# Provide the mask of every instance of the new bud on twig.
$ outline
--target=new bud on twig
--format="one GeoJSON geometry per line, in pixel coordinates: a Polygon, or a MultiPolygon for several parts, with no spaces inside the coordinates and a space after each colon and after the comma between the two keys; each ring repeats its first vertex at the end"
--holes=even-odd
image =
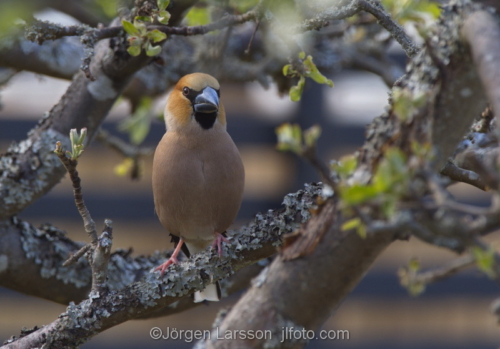
{"type": "Polygon", "coordinates": [[[72,160],[77,160],[78,158],[82,153],[84,149],[84,142],[87,134],[87,130],[86,128],[82,128],[80,133],[79,135],[76,129],[70,129],[71,152],[67,152],[72,160]]]}

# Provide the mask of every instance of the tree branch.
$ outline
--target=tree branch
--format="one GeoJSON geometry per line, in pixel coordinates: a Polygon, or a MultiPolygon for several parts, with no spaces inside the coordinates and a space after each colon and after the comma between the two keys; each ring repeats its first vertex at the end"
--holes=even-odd
{"type": "MultiPolygon", "coordinates": [[[[74,242],[56,228],[49,226],[36,229],[27,223],[16,218],[0,225],[0,254],[9,260],[7,268],[0,273],[0,286],[16,290],[23,293],[66,304],[72,301],[80,301],[88,295],[91,287],[91,271],[88,263],[82,258],[69,268],[62,265],[69,255],[81,248],[84,244],[74,242]]],[[[284,207],[269,212],[263,215],[257,215],[252,222],[231,234],[235,236],[251,234],[255,240],[259,236],[269,236],[268,243],[264,242],[265,250],[272,254],[274,250],[274,245],[279,245],[281,235],[296,228],[299,223],[307,220],[310,216],[309,210],[315,203],[315,198],[321,191],[321,185],[307,185],[305,189],[284,197],[284,207]]],[[[170,256],[165,253],[157,253],[148,257],[130,257],[131,250],[118,250],[111,255],[108,274],[109,281],[108,286],[113,291],[117,291],[130,284],[138,281],[154,267],[160,264],[162,260],[170,256]]]]}
{"type": "MultiPolygon", "coordinates": [[[[287,253],[287,247],[275,260],[271,265],[262,272],[250,289],[231,310],[218,326],[219,333],[236,330],[255,331],[266,329],[272,331],[272,337],[252,340],[238,338],[231,341],[230,348],[248,347],[257,348],[269,347],[284,348],[301,347],[305,344],[304,340],[291,341],[287,340],[283,342],[281,334],[284,327],[293,327],[297,329],[317,330],[336,307],[352,290],[375,259],[393,240],[393,233],[378,233],[363,240],[353,231],[347,232],[339,230],[340,224],[336,205],[330,200],[309,222],[301,231],[301,235],[289,248],[302,244],[300,240],[305,239],[310,240],[326,228],[326,232],[311,253],[291,260],[286,260],[283,255],[287,253]]],[[[227,341],[217,341],[213,339],[205,342],[203,348],[227,348],[227,341]]]]}
{"type": "Polygon", "coordinates": [[[482,190],[487,190],[487,184],[482,180],[478,174],[474,172],[469,170],[463,169],[457,166],[450,162],[448,162],[445,166],[441,172],[441,174],[450,178],[451,180],[466,183],[474,186],[482,190]]]}
{"type": "Polygon", "coordinates": [[[403,28],[392,19],[389,14],[387,14],[380,3],[381,2],[370,0],[358,0],[358,5],[359,9],[370,13],[377,19],[379,24],[387,30],[392,36],[402,47],[406,53],[409,58],[413,57],[419,52],[420,48],[416,45],[406,33],[403,28]]]}
{"type": "MultiPolygon", "coordinates": [[[[473,58],[490,104],[496,115],[500,114],[500,69],[497,63],[500,59],[500,27],[497,19],[493,15],[486,11],[481,10],[473,13],[466,19],[462,28],[462,34],[470,46],[473,58]]],[[[500,124],[497,116],[497,125],[500,124]]]]}
{"type": "Polygon", "coordinates": [[[185,296],[202,289],[208,284],[226,277],[245,267],[273,254],[282,234],[295,228],[302,220],[310,217],[308,202],[312,203],[319,190],[318,186],[308,186],[306,191],[288,195],[285,201],[282,219],[276,217],[271,213],[257,216],[253,224],[245,228],[237,235],[230,235],[231,243],[221,259],[215,251],[207,251],[193,256],[188,260],[169,268],[165,278],[158,277],[158,273],[146,273],[143,280],[129,285],[118,291],[113,291],[103,295],[95,295],[77,305],[71,303],[65,313],[61,314],[57,320],[39,330],[6,345],[1,348],[25,348],[44,345],[55,348],[63,348],[79,346],[97,334],[111,327],[134,318],[140,318],[164,308],[185,296]]]}

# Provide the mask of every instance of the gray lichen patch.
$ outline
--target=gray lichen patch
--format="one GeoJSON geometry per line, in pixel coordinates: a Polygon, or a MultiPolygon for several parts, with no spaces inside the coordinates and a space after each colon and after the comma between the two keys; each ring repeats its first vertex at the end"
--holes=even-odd
{"type": "Polygon", "coordinates": [[[266,214],[258,213],[250,224],[241,229],[237,235],[233,235],[229,233],[232,245],[236,245],[235,249],[230,251],[230,257],[236,258],[236,254],[244,250],[254,250],[262,247],[262,242],[267,242],[271,241],[274,246],[281,246],[281,235],[294,231],[301,224],[309,220],[311,216],[310,210],[316,203],[315,199],[322,194],[322,183],[312,183],[310,184],[305,184],[305,188],[294,193],[287,194],[284,199],[283,204],[284,207],[278,210],[269,210],[266,214]]]}
{"type": "Polygon", "coordinates": [[[37,264],[41,266],[40,275],[46,279],[54,277],[66,284],[72,284],[79,288],[88,286],[91,280],[91,273],[87,263],[83,258],[70,267],[62,267],[63,262],[68,258],[68,245],[72,245],[76,249],[77,245],[66,237],[60,230],[48,225],[44,226],[40,229],[36,229],[31,225],[14,217],[12,221],[18,228],[20,232],[20,237],[23,249],[27,258],[32,260],[37,264]]]}
{"type": "Polygon", "coordinates": [[[83,52],[83,48],[76,38],[62,38],[57,41],[49,41],[45,42],[41,45],[28,41],[22,41],[19,43],[22,51],[25,55],[34,54],[38,57],[40,61],[46,64],[52,69],[59,72],[64,75],[70,76],[77,72],[83,52]]]}
{"type": "Polygon", "coordinates": [[[0,157],[0,206],[2,209],[0,212],[0,219],[4,219],[17,213],[26,207],[47,190],[53,182],[59,180],[59,176],[62,171],[62,165],[57,157],[53,152],[56,142],[60,141],[67,147],[69,143],[69,138],[51,129],[46,130],[40,131],[34,137],[32,133],[27,139],[19,143],[12,145],[4,156],[0,157]]]}

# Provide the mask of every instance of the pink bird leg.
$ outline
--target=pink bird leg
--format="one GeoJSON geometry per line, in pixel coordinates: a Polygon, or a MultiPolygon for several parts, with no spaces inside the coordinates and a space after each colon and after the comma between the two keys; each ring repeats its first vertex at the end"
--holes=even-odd
{"type": "Polygon", "coordinates": [[[179,242],[176,247],[170,258],[165,262],[159,266],[154,269],[154,271],[156,271],[160,270],[160,276],[164,276],[165,271],[170,265],[174,264],[178,264],[177,256],[179,253],[184,242],[181,238],[179,242]]]}
{"type": "Polygon", "coordinates": [[[212,249],[217,249],[218,251],[219,258],[221,258],[223,253],[222,246],[222,241],[227,242],[225,243],[230,243],[230,241],[225,237],[221,234],[217,232],[215,232],[215,239],[212,244],[212,249]]]}

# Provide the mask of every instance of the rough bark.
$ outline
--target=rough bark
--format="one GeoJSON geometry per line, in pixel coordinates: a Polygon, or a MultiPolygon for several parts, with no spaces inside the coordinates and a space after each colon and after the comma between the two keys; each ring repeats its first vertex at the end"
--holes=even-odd
{"type": "MultiPolygon", "coordinates": [[[[87,297],[90,291],[92,275],[90,267],[85,258],[81,258],[77,263],[67,267],[62,266],[63,262],[73,253],[82,247],[84,243],[71,241],[63,232],[52,226],[47,225],[37,229],[28,223],[17,218],[2,222],[0,238],[0,285],[27,294],[65,304],[72,302],[79,302],[87,297]]],[[[283,208],[257,215],[251,223],[230,234],[236,236],[248,234],[261,238],[259,242],[262,246],[255,254],[249,253],[248,265],[274,253],[276,245],[281,244],[281,235],[295,229],[299,223],[306,221],[310,215],[308,209],[314,205],[316,197],[322,189],[317,185],[309,186],[305,189],[286,196],[283,208]]],[[[130,251],[120,250],[112,254],[109,267],[108,286],[112,291],[118,291],[124,287],[140,280],[168,256],[165,252],[146,257],[131,258],[130,251]]]]}
{"type": "Polygon", "coordinates": [[[286,261],[280,254],[269,267],[264,270],[254,282],[250,289],[231,310],[218,327],[219,336],[238,330],[244,330],[248,333],[268,330],[272,331],[272,336],[261,340],[244,340],[237,338],[231,341],[223,340],[217,341],[214,335],[205,348],[301,348],[306,344],[306,340],[283,340],[282,328],[304,329],[317,331],[324,322],[358,283],[376,258],[393,240],[394,232],[389,232],[372,235],[365,239],[360,238],[356,233],[340,231],[338,208],[332,200],[324,206],[319,214],[311,219],[304,229],[303,234],[317,234],[323,229],[327,229],[326,233],[312,254],[286,261]]]}

